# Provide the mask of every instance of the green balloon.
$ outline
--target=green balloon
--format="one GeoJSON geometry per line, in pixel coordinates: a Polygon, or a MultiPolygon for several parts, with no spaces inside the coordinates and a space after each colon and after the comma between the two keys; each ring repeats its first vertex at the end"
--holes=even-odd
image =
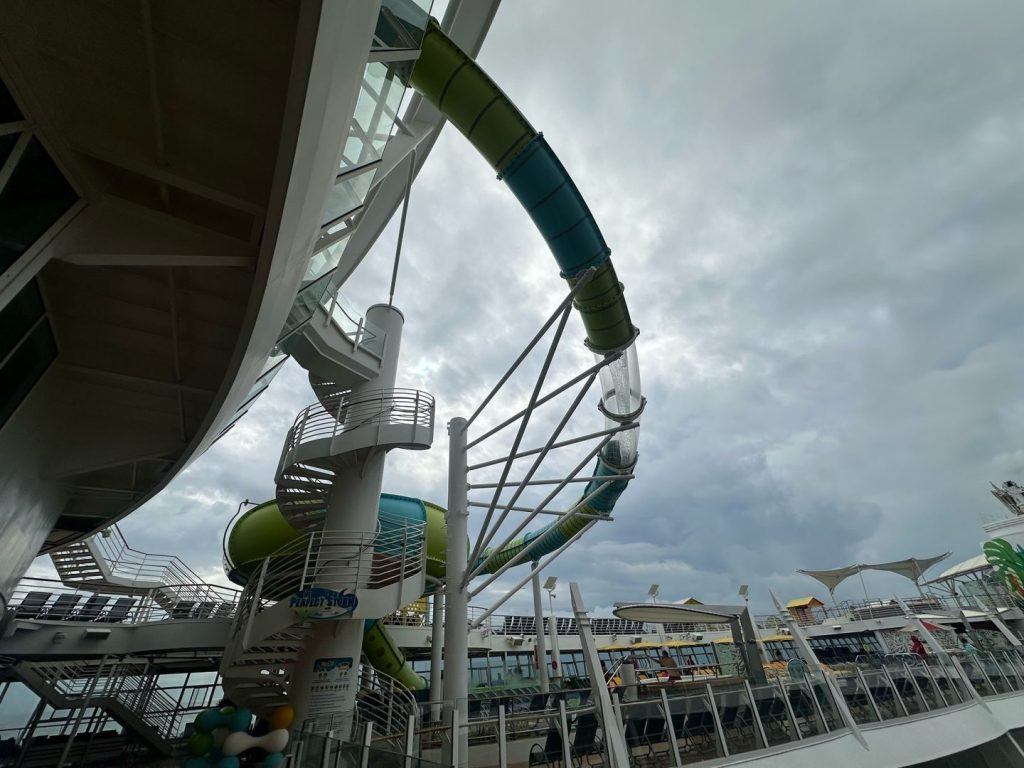
{"type": "Polygon", "coordinates": [[[190,754],[197,756],[202,756],[212,749],[214,745],[214,738],[211,733],[195,732],[189,739],[187,744],[190,754]]]}

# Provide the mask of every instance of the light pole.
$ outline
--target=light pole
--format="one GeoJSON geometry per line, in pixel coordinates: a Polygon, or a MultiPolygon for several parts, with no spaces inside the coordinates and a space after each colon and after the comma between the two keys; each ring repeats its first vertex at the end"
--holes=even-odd
{"type": "MultiPolygon", "coordinates": [[[[737,595],[743,598],[748,615],[749,615],[749,586],[745,584],[740,584],[737,595]]],[[[752,618],[753,628],[755,639],[759,639],[759,634],[757,624],[752,618]]]]}
{"type": "MultiPolygon", "coordinates": [[[[660,585],[655,583],[650,586],[648,593],[652,603],[656,603],[659,592],[660,585]]],[[[666,642],[664,628],[664,624],[658,622],[657,627],[657,632],[659,639],[662,643],[666,642]]]]}
{"type": "Polygon", "coordinates": [[[545,581],[543,588],[548,592],[549,600],[549,606],[548,625],[551,644],[551,653],[552,665],[551,678],[556,679],[560,677],[560,663],[557,624],[557,620],[554,614],[553,605],[553,600],[555,596],[554,590],[557,583],[557,578],[552,576],[545,581]]]}

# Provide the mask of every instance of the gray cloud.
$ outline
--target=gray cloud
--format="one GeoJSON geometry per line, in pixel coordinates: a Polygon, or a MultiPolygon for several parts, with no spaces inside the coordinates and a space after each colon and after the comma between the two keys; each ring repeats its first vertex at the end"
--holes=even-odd
{"type": "MultiPolygon", "coordinates": [[[[953,550],[955,558],[976,555],[980,518],[992,510],[985,483],[1024,473],[1024,432],[1021,225],[1024,195],[1019,154],[1024,126],[1019,30],[1024,12],[1018,4],[900,3],[645,4],[632,14],[613,3],[517,2],[502,6],[481,56],[482,63],[557,149],[601,222],[641,333],[639,344],[647,406],[637,475],[610,522],[599,525],[552,569],[581,583],[590,606],[643,597],[653,581],[667,598],[731,599],[739,582],[754,584],[752,600],[764,610],[768,586],[789,597],[820,590],[794,570],[953,550]]],[[[445,420],[470,412],[563,294],[557,268],[524,213],[462,137],[447,128],[414,190],[396,301],[406,314],[402,383],[432,391],[438,398],[438,438],[430,453],[392,455],[385,488],[443,502],[446,487],[445,420]]],[[[290,364],[243,422],[124,527],[141,548],[177,552],[207,573],[218,568],[221,531],[240,499],[269,497],[281,442],[294,413],[313,399],[301,371],[290,364]]],[[[358,307],[384,298],[394,246],[394,224],[345,290],[358,307]]],[[[554,381],[588,363],[574,318],[554,381]]],[[[496,408],[507,413],[532,383],[524,374],[496,408]]],[[[587,399],[579,429],[599,428],[600,420],[587,399]]],[[[867,587],[882,592],[904,587],[872,573],[867,587]]],[[[556,414],[539,416],[529,439],[541,440],[556,414]]],[[[520,595],[507,606],[525,610],[530,599],[520,595]]],[[[860,584],[849,584],[838,594],[856,598],[860,584]]]]}

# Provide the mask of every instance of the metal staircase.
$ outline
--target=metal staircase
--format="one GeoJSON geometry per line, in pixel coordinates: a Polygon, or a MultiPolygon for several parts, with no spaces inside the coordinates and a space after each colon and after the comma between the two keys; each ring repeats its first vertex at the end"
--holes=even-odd
{"type": "Polygon", "coordinates": [[[99,661],[73,662],[19,662],[12,667],[15,676],[51,706],[56,709],[101,708],[120,724],[139,736],[150,747],[163,755],[169,755],[184,726],[182,711],[178,703],[156,688],[154,675],[150,674],[146,660],[128,658],[109,663],[99,661]]]}
{"type": "MultiPolygon", "coordinates": [[[[276,475],[278,505],[285,519],[303,534],[267,557],[249,579],[241,598],[221,667],[224,691],[237,704],[263,714],[287,701],[292,667],[314,623],[295,612],[288,599],[297,593],[329,584],[342,585],[358,594],[358,602],[344,618],[357,620],[387,616],[421,595],[425,587],[425,523],[380,515],[375,531],[332,531],[323,529],[325,511],[337,470],[360,466],[373,452],[397,448],[428,449],[433,437],[434,399],[423,391],[399,389],[347,392],[340,383],[311,376],[319,401],[299,413],[286,438],[276,475]]],[[[415,708],[410,692],[385,675],[373,672],[369,679],[379,690],[360,692],[354,719],[390,728],[401,720],[402,731],[415,708]],[[368,710],[381,696],[392,699],[388,716],[368,710]],[[403,713],[392,718],[397,706],[403,713]]]]}
{"type": "Polygon", "coordinates": [[[287,435],[276,475],[278,505],[284,518],[300,532],[321,528],[335,473],[342,466],[358,466],[369,452],[382,449],[402,448],[414,450],[428,449],[432,443],[435,404],[432,396],[419,390],[405,389],[378,390],[358,393],[322,394],[337,389],[337,385],[322,381],[317,390],[322,400],[300,412],[287,435]]]}
{"type": "Polygon", "coordinates": [[[161,608],[170,613],[178,606],[187,605],[200,609],[204,616],[227,617],[231,612],[230,607],[237,600],[238,590],[207,583],[177,556],[147,553],[131,548],[118,527],[114,525],[98,534],[54,552],[49,555],[64,585],[88,592],[149,596],[161,608]]]}
{"type": "Polygon", "coordinates": [[[360,383],[372,380],[378,375],[387,342],[387,335],[352,310],[340,295],[325,295],[320,303],[311,308],[312,316],[299,330],[281,342],[282,348],[313,376],[339,383],[346,389],[360,383]]]}

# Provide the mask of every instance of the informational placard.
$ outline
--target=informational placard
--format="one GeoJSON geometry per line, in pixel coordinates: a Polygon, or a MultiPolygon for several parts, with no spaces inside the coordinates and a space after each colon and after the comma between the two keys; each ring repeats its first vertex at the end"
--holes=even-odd
{"type": "Polygon", "coordinates": [[[309,716],[323,715],[339,711],[344,705],[353,685],[354,670],[352,657],[319,658],[314,662],[313,677],[309,699],[309,716]]]}

